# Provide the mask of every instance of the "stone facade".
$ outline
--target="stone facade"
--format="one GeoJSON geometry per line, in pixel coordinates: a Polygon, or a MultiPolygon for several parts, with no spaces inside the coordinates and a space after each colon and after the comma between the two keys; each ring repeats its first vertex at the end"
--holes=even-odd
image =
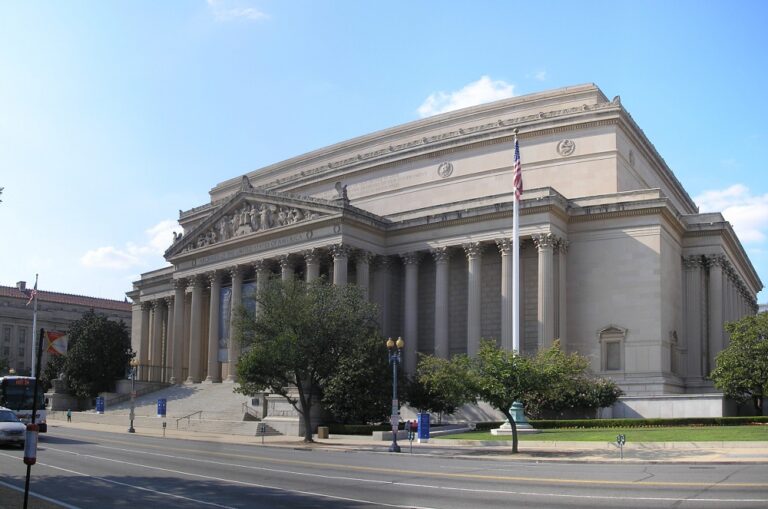
{"type": "MultiPolygon", "coordinates": [[[[29,301],[29,289],[22,280],[16,287],[0,286],[0,357],[8,361],[9,368],[13,368],[17,374],[30,374],[33,360],[32,332],[33,314],[33,305],[29,301]]],[[[37,330],[39,339],[39,329],[66,331],[71,323],[81,318],[84,313],[92,309],[105,315],[111,320],[123,320],[129,328],[131,324],[131,304],[127,302],[61,293],[39,290],[37,295],[38,303],[37,330]]],[[[49,355],[44,349],[40,366],[45,366],[49,355]]]]}
{"type": "Polygon", "coordinates": [[[707,377],[715,356],[729,341],[722,324],[757,311],[755,296],[763,285],[730,225],[717,213],[702,214],[617,97],[609,101],[595,85],[582,85],[510,99],[448,113],[363,136],[287,160],[218,184],[210,192],[211,202],[180,213],[181,229],[165,256],[172,266],[142,275],[128,295],[133,299],[133,346],[140,353],[140,378],[171,383],[232,380],[237,352],[228,339],[231,310],[269,274],[310,280],[322,275],[337,284],[361,284],[379,308],[383,336],[402,336],[406,342],[405,370],[413,371],[417,351],[444,356],[475,352],[481,337],[493,337],[511,345],[511,308],[504,308],[501,296],[511,282],[513,130],[518,128],[525,190],[520,205],[520,303],[520,330],[522,352],[532,352],[559,339],[566,349],[588,356],[595,373],[614,378],[630,396],[712,393],[707,377]]]}

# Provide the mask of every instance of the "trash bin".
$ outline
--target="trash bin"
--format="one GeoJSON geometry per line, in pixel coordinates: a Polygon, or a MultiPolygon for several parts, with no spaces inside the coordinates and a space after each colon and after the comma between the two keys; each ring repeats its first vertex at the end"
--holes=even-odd
{"type": "Polygon", "coordinates": [[[328,439],[329,437],[329,428],[324,426],[318,426],[317,431],[318,440],[319,439],[328,439]]]}

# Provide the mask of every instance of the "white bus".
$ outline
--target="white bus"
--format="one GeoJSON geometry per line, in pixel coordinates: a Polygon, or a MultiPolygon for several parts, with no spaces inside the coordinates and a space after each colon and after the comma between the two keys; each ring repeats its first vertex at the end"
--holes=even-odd
{"type": "MultiPolygon", "coordinates": [[[[20,376],[5,376],[0,378],[0,406],[13,410],[21,421],[26,424],[31,423],[35,381],[34,377],[20,376]]],[[[42,388],[42,384],[38,383],[37,406],[37,411],[35,417],[35,422],[39,427],[39,432],[43,433],[47,432],[47,426],[45,406],[45,396],[42,388]]]]}

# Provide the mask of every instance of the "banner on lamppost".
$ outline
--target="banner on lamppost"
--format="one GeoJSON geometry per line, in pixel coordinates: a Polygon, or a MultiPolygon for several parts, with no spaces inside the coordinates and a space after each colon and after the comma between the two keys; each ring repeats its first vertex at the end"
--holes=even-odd
{"type": "Polygon", "coordinates": [[[163,398],[161,398],[157,400],[157,416],[160,417],[165,417],[166,413],[167,399],[163,398]]]}
{"type": "Polygon", "coordinates": [[[105,410],[105,401],[104,397],[97,397],[96,400],[96,412],[99,414],[104,414],[105,410]]]}

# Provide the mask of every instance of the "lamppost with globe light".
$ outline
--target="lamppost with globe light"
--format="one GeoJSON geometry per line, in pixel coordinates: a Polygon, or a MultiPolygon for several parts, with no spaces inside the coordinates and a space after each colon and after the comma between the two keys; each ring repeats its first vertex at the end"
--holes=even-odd
{"type": "Polygon", "coordinates": [[[135,389],[135,381],[137,372],[137,368],[139,363],[138,359],[134,358],[130,362],[131,396],[130,419],[130,426],[128,430],[129,433],[135,433],[134,423],[135,409],[135,398],[136,394],[135,389]]]}
{"type": "Polygon", "coordinates": [[[388,355],[389,362],[393,368],[393,388],[391,421],[393,441],[389,448],[389,452],[400,452],[401,450],[397,442],[397,438],[399,422],[399,408],[397,392],[397,374],[398,366],[402,361],[402,350],[404,346],[404,342],[402,338],[398,337],[397,341],[393,341],[390,337],[387,341],[388,355]]]}

